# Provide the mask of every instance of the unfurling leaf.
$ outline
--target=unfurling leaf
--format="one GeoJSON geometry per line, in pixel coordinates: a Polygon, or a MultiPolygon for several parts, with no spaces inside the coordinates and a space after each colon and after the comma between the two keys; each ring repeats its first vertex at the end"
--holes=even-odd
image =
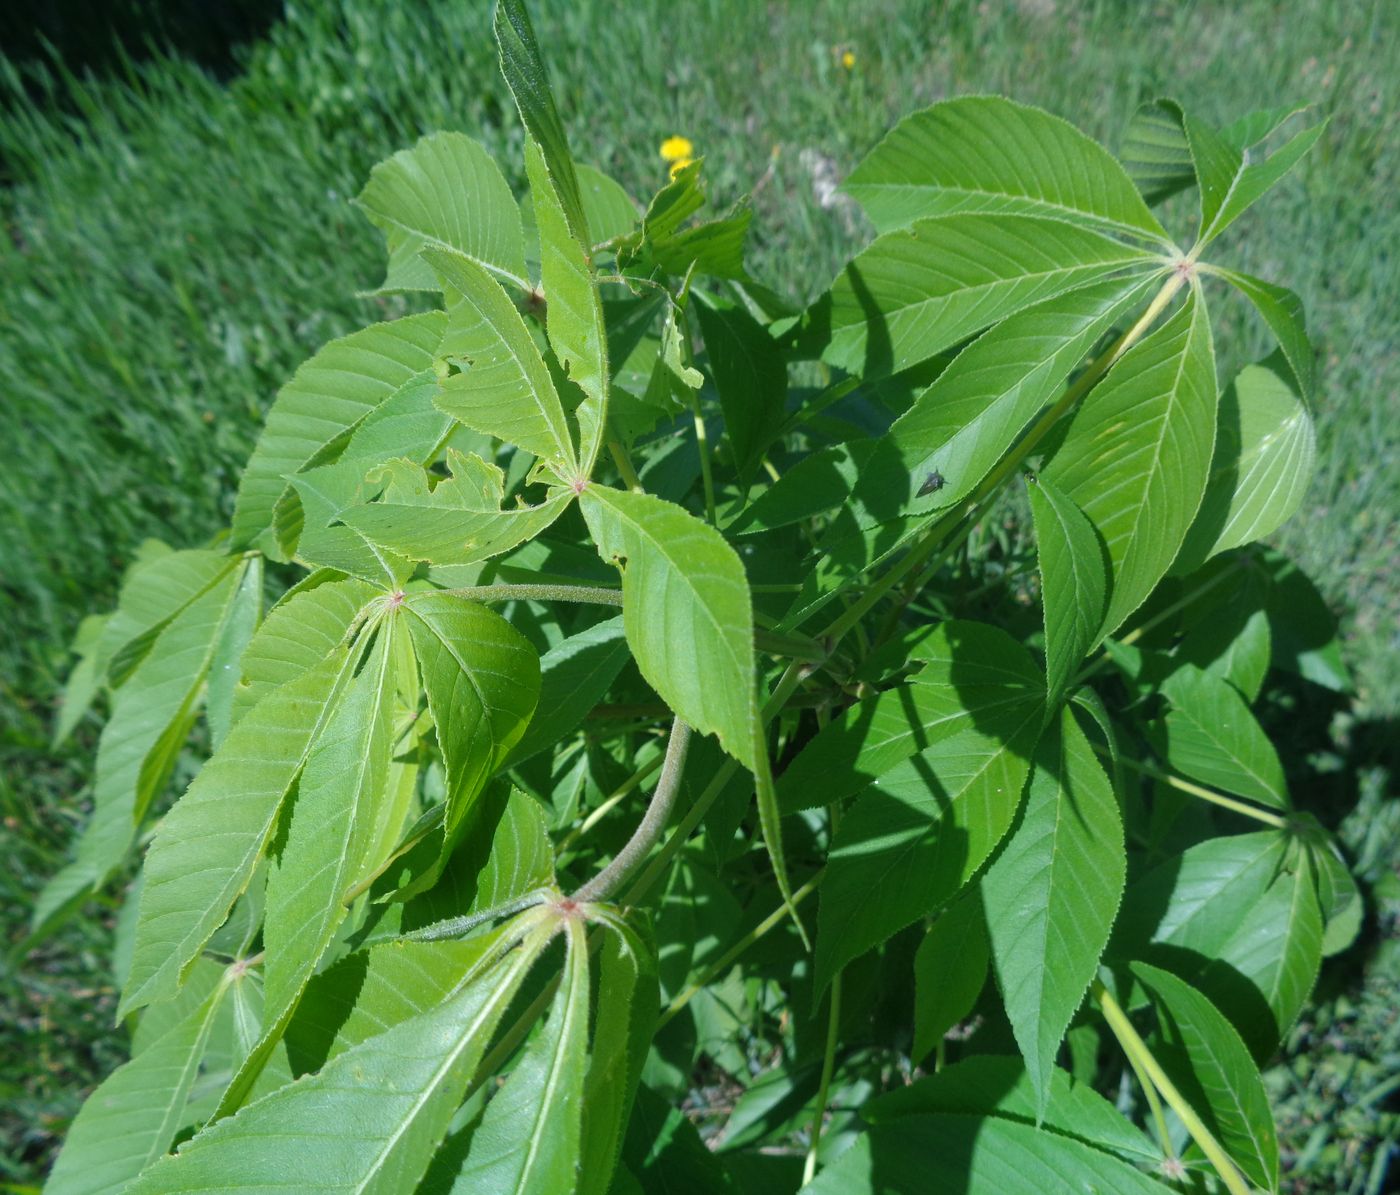
{"type": "Polygon", "coordinates": [[[497,466],[449,448],[447,459],[453,475],[430,488],[430,476],[421,466],[403,459],[389,460],[370,480],[385,487],[377,501],[344,509],[339,518],[371,544],[409,559],[443,565],[469,564],[495,557],[544,532],[574,499],[568,491],[555,491],[537,506],[504,506],[504,476],[497,466]]]}

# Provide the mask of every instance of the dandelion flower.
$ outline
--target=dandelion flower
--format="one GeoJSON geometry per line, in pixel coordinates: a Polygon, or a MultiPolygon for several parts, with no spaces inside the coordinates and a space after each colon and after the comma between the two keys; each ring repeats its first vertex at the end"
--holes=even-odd
{"type": "Polygon", "coordinates": [[[687,163],[692,159],[694,152],[694,147],[691,141],[684,136],[674,135],[664,140],[660,147],[660,156],[669,163],[682,162],[687,163]]]}
{"type": "Polygon", "coordinates": [[[849,71],[853,69],[856,61],[856,55],[850,50],[845,50],[841,56],[841,63],[844,68],[849,71]]]}

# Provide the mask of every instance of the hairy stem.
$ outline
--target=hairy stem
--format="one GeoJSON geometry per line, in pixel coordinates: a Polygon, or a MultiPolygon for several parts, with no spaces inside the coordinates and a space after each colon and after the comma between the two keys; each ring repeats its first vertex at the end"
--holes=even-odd
{"type": "Polygon", "coordinates": [[[1223,1148],[1189,1103],[1171,1081],[1134,1028],[1126,1014],[1100,981],[1095,980],[1091,989],[1092,996],[1099,1005],[1111,1029],[1124,1051],[1149,1080],[1176,1114],[1217,1172],[1231,1195],[1250,1195],[1250,1185],[1223,1148]]]}
{"type": "Polygon", "coordinates": [[[558,854],[562,856],[566,852],[614,807],[628,796],[663,764],[664,755],[658,755],[639,768],[624,782],[590,812],[580,825],[570,832],[559,846],[558,854]]]}
{"type": "Polygon", "coordinates": [[[457,938],[475,927],[498,918],[514,914],[546,901],[550,895],[549,890],[540,888],[530,891],[517,898],[470,915],[447,919],[400,935],[400,940],[413,941],[432,941],[457,938]]]}
{"type": "Polygon", "coordinates": [[[678,795],[690,738],[690,728],[677,717],[673,724],[659,780],[646,813],[631,838],[605,868],[575,892],[571,898],[578,904],[606,900],[637,868],[660,839],[665,830],[678,795]]]}
{"type": "Polygon", "coordinates": [[[466,599],[483,603],[518,601],[561,601],[621,607],[623,603],[622,590],[618,588],[561,584],[503,584],[454,588],[443,591],[466,599]]]}
{"type": "MultiPolygon", "coordinates": [[[[623,903],[634,905],[666,870],[674,856],[698,825],[739,767],[736,761],[729,759],[717,770],[710,783],[693,805],[679,825],[625,896],[623,903]]],[[[807,667],[794,661],[785,671],[761,712],[761,722],[766,725],[780,710],[807,674],[807,667]]]]}

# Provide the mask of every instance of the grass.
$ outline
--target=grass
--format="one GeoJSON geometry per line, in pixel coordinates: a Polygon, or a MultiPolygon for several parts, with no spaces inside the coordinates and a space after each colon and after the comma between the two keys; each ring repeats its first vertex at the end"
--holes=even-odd
{"type": "MultiPolygon", "coordinates": [[[[54,66],[25,93],[16,67],[0,63],[0,218],[8,235],[0,239],[0,440],[15,457],[0,474],[0,588],[8,634],[0,640],[0,803],[10,862],[0,883],[7,941],[21,938],[25,907],[82,819],[80,793],[95,737],[91,726],[57,759],[46,750],[47,723],[66,662],[64,645],[84,612],[110,604],[122,564],[146,535],[189,546],[207,539],[228,517],[233,482],[275,388],[322,341],[397,309],[354,292],[378,282],[380,240],[348,203],[373,163],[433,128],[460,129],[480,138],[519,176],[519,134],[495,67],[487,4],[337,2],[295,6],[226,85],[184,62],[164,58],[100,81],[73,79],[54,66]]],[[[1294,0],[1281,20],[1276,4],[1021,0],[1017,4],[815,0],[810,2],[537,0],[533,9],[577,152],[644,196],[664,179],[658,143],[676,131],[695,141],[720,204],[754,189],[756,273],[784,290],[810,297],[869,232],[843,206],[822,207],[816,183],[843,175],[901,114],[947,95],[993,90],[1048,107],[1113,146],[1137,102],[1167,92],[1222,121],[1264,104],[1311,102],[1332,121],[1317,153],[1238,227],[1227,261],[1291,285],[1303,296],[1322,361],[1319,472],[1306,509],[1278,539],[1317,579],[1344,619],[1363,723],[1386,726],[1400,714],[1400,417],[1400,355],[1387,323],[1400,308],[1400,161],[1393,152],[1400,104],[1400,8],[1384,1],[1294,0]]],[[[113,909],[99,904],[0,988],[16,1013],[0,1018],[0,1053],[26,1061],[0,1102],[16,1111],[3,1128],[0,1181],[33,1179],[91,1077],[119,1054],[100,982],[113,909]]],[[[1236,313],[1228,315],[1224,356],[1239,364],[1264,351],[1263,333],[1236,313]]],[[[1348,997],[1378,1011],[1390,997],[1359,987],[1348,997]]],[[[1279,1093],[1310,1108],[1310,1085],[1279,1093]]],[[[1364,1123],[1374,1145],[1382,1099],[1364,1123]]]]}

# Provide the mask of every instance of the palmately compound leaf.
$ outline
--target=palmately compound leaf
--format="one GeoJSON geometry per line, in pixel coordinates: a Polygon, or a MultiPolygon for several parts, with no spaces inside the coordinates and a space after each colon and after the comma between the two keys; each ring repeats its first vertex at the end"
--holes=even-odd
{"type": "Polygon", "coordinates": [[[1119,236],[1135,237],[1170,246],[1170,237],[1145,204],[1125,170],[1107,151],[1068,122],[1038,109],[993,96],[968,96],[945,101],[905,117],[848,176],[843,188],[860,203],[880,232],[904,227],[922,217],[963,212],[1035,214],[1081,224],[1119,236]]]}
{"type": "Polygon", "coordinates": [[[195,1190],[278,1188],[349,1195],[396,1195],[413,1189],[447,1129],[495,1029],[533,962],[554,932],[554,926],[534,924],[519,947],[440,1006],[363,1041],[334,1058],[321,1072],[274,1092],[204,1129],[171,1157],[160,1160],[128,1189],[128,1195],[168,1195],[195,1190]]]}
{"type": "Polygon", "coordinates": [[[529,288],[519,207],[496,162],[479,142],[457,132],[438,132],[421,138],[411,149],[403,150],[375,166],[356,202],[386,237],[389,261],[382,290],[434,290],[438,286],[432,270],[420,257],[420,250],[428,245],[445,247],[472,259],[495,275],[524,290],[529,288]]]}
{"type": "Polygon", "coordinates": [[[1267,1059],[1300,1012],[1315,981],[1321,961],[1322,927],[1315,886],[1308,867],[1286,867],[1288,837],[1275,830],[1199,842],[1131,884],[1110,949],[1112,956],[1149,961],[1172,970],[1205,993],[1230,1020],[1258,1059],[1267,1059]]]}
{"type": "Polygon", "coordinates": [[[867,524],[892,514],[929,515],[957,504],[973,492],[1046,404],[1059,396],[1071,374],[1100,339],[1145,299],[1156,279],[1139,273],[1086,286],[1054,297],[1007,318],[972,342],[914,401],[879,442],[855,489],[863,510],[860,521],[867,524]]]}
{"type": "Polygon", "coordinates": [[[1165,719],[1166,756],[1171,766],[1189,777],[1275,808],[1287,810],[1291,806],[1281,761],[1271,742],[1239,692],[1228,681],[1185,663],[1164,682],[1161,690],[1171,704],[1165,719]]]}
{"type": "Polygon", "coordinates": [[[335,708],[354,658],[348,648],[337,648],[313,669],[269,694],[242,719],[162,822],[147,856],[131,969],[118,1015],[175,993],[192,963],[248,884],[254,868],[272,834],[285,799],[302,768],[313,741],[335,708]]]}
{"type": "Polygon", "coordinates": [[[368,583],[328,571],[310,576],[304,586],[284,597],[267,615],[241,657],[241,675],[233,695],[232,721],[234,725],[274,689],[309,672],[345,641],[363,618],[372,599],[383,590],[368,583]]]}
{"type": "Polygon", "coordinates": [[[1154,255],[1076,225],[1040,216],[972,212],[921,219],[905,229],[883,235],[848,264],[831,288],[830,341],[823,358],[831,365],[872,378],[906,369],[939,353],[1008,316],[1054,296],[1156,261],[1154,255]]]}
{"type": "Polygon", "coordinates": [[[225,576],[233,561],[223,552],[200,549],[173,552],[157,541],[146,541],[141,555],[124,577],[116,608],[102,627],[92,654],[97,677],[119,686],[144,659],[159,632],[190,603],[225,576]]]}
{"type": "Polygon", "coordinates": [[[560,480],[571,479],[577,468],[577,458],[561,401],[548,368],[515,305],[488,272],[469,259],[440,250],[427,250],[423,255],[441,279],[448,315],[440,349],[442,357],[464,361],[467,367],[447,380],[436,403],[442,410],[472,429],[500,438],[544,460],[560,480]]]}
{"type": "Polygon", "coordinates": [[[74,861],[52,878],[35,903],[33,925],[40,928],[81,893],[97,890],[127,856],[150,802],[164,789],[193,724],[222,632],[231,616],[249,562],[227,557],[223,575],[162,627],[151,648],[113,697],[112,712],[99,741],[93,789],[93,814],[78,843],[74,861]]]}
{"type": "Polygon", "coordinates": [[[1076,504],[1047,479],[1032,482],[1028,489],[1036,536],[1045,627],[1048,702],[1053,706],[1068,690],[1073,677],[1098,635],[1106,610],[1110,576],[1105,550],[1094,526],[1076,504]]]}
{"type": "Polygon", "coordinates": [[[313,743],[298,783],[289,830],[268,875],[263,933],[265,1002],[261,1037],[224,1096],[224,1109],[236,1108],[256,1080],[346,912],[342,899],[360,871],[377,817],[377,804],[384,798],[392,748],[393,638],[402,631],[394,618],[384,621],[369,655],[313,743]]]}
{"type": "Polygon", "coordinates": [[[885,771],[848,807],[833,838],[821,898],[815,968],[816,990],[821,991],[839,969],[920,917],[934,912],[958,893],[987,860],[1015,820],[1043,719],[1043,705],[1017,706],[1019,715],[994,726],[985,722],[964,729],[885,771]]]}
{"type": "Polygon", "coordinates": [[[275,400],[241,479],[232,524],[233,547],[256,547],[275,559],[284,559],[288,549],[273,529],[277,508],[289,489],[288,475],[301,470],[321,454],[332,451],[374,409],[416,375],[432,367],[445,324],[443,313],[431,312],[369,327],[330,342],[300,367],[275,400]]]}
{"type": "Polygon", "coordinates": [[[889,1192],[957,1191],[962,1195],[1005,1195],[1033,1190],[1040,1195],[1082,1195],[1086,1192],[1112,1192],[1116,1195],[1165,1195],[1174,1188],[1159,1183],[1116,1156],[1069,1137],[1025,1123],[999,1117],[945,1114],[908,1116],[874,1126],[803,1190],[811,1195],[885,1195],[889,1192]]]}
{"type": "Polygon", "coordinates": [[[1247,366],[1220,397],[1219,430],[1204,499],[1172,571],[1188,572],[1213,555],[1267,536],[1298,512],[1315,466],[1315,429],[1308,408],[1289,383],[1265,365],[1247,366]]]}
{"type": "Polygon", "coordinates": [[[1064,439],[1041,474],[1081,507],[1104,540],[1112,567],[1112,583],[1107,615],[1096,641],[1114,630],[1144,601],[1175,559],[1205,491],[1215,437],[1217,399],[1214,355],[1206,309],[1195,291],[1165,325],[1129,349],[1075,412],[1064,439]]]}
{"type": "Polygon", "coordinates": [[[1006,1010],[1041,1107],[1048,1101],[1055,1057],[1067,1029],[1097,971],[1122,897],[1127,865],[1122,824],[1115,792],[1071,708],[1065,707],[1037,753],[1021,819],[980,882],[993,965],[1006,1010]]]}
{"type": "Polygon", "coordinates": [[[581,916],[564,922],[567,949],[561,981],[545,1023],[522,1054],[506,1082],[491,1100],[481,1121],[473,1130],[466,1158],[451,1190],[462,1195],[488,1191],[502,1195],[533,1195],[538,1191],[569,1195],[576,1190],[582,1144],[583,1094],[588,1042],[589,976],[587,933],[581,916]]]}
{"type": "Polygon", "coordinates": [[[977,622],[954,620],[942,624],[913,652],[912,659],[923,666],[907,682],[855,703],[829,722],[784,770],[777,783],[781,811],[789,813],[852,796],[901,762],[975,725],[1011,733],[1044,709],[1044,678],[1027,651],[1000,628],[977,622]]]}
{"type": "Polygon", "coordinates": [[[448,448],[448,462],[452,475],[430,488],[430,474],[415,462],[394,458],[370,476],[371,482],[384,488],[377,501],[348,508],[339,513],[341,521],[378,547],[409,559],[441,565],[468,565],[500,555],[543,532],[560,516],[574,497],[568,490],[553,492],[537,506],[504,506],[504,476],[498,466],[448,448]]]}
{"type": "Polygon", "coordinates": [[[622,571],[624,622],[627,639],[644,677],[683,721],[702,734],[715,734],[726,751],[752,770],[757,768],[756,709],[752,605],[746,575],[739,557],[718,532],[680,507],[656,497],[589,485],[580,501],[601,558],[617,564],[622,571]]]}
{"type": "Polygon", "coordinates": [[[946,1113],[999,1117],[1030,1124],[1074,1138],[1142,1165],[1160,1164],[1163,1152],[1091,1086],[1056,1068],[1050,1074],[1048,1099],[1042,1104],[1019,1057],[977,1054],[873,1098],[862,1107],[862,1119],[873,1124],[891,1122],[907,1116],[946,1113]]]}
{"type": "Polygon", "coordinates": [[[481,790],[522,734],[534,711],[539,692],[539,657],[527,639],[501,616],[483,606],[443,591],[428,591],[409,595],[398,615],[407,622],[448,776],[443,840],[447,849],[454,845],[463,819],[481,790]]]}
{"type": "Polygon", "coordinates": [[[752,601],[742,561],[718,532],[680,507],[656,497],[591,485],[581,493],[582,510],[600,555],[622,569],[624,629],[641,673],[683,722],[703,734],[715,734],[724,750],[754,772],[762,833],[784,899],[790,899],[774,786],[758,713],[754,665],[752,601]]]}
{"type": "Polygon", "coordinates": [[[946,1032],[970,1013],[986,982],[989,962],[989,947],[982,905],[975,892],[969,892],[942,912],[928,929],[915,954],[914,1044],[912,1058],[919,1060],[926,1058],[942,1040],[946,1032]]]}
{"type": "Polygon", "coordinates": [[[1138,962],[1131,967],[1134,975],[1149,991],[1158,1014],[1158,1034],[1149,1044],[1155,1058],[1232,1158],[1252,1182],[1269,1191],[1277,1190],[1279,1178],[1278,1144],[1268,1097],[1259,1071],[1239,1035],[1204,995],[1170,972],[1138,962]]]}
{"type": "Polygon", "coordinates": [[[1273,334],[1287,363],[1298,392],[1307,403],[1314,396],[1316,367],[1312,345],[1308,337],[1302,303],[1294,292],[1265,280],[1222,267],[1212,266],[1212,271],[1245,295],[1273,334]]]}
{"type": "Polygon", "coordinates": [[[167,1151],[182,1124],[191,1089],[198,1076],[214,1022],[231,980],[226,973],[207,996],[131,1059],[111,1073],[86,1100],[69,1129],[63,1148],[43,1189],[53,1195],[105,1195],[118,1190],[167,1151]]]}

